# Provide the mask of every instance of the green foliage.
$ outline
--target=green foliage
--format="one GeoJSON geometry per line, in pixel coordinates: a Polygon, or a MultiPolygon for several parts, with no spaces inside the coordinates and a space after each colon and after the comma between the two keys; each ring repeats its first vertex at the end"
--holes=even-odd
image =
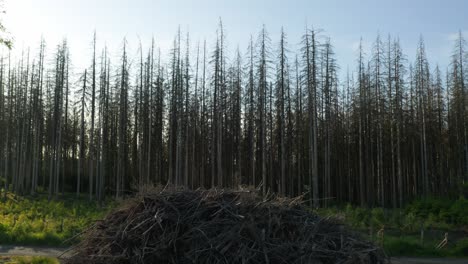
{"type": "Polygon", "coordinates": [[[440,250],[436,249],[433,243],[426,243],[422,246],[417,237],[408,236],[402,237],[390,237],[385,238],[384,244],[384,248],[387,254],[391,256],[413,256],[436,257],[440,257],[449,256],[450,252],[444,249],[440,250]]]}
{"type": "Polygon", "coordinates": [[[462,187],[462,192],[464,196],[465,199],[468,199],[468,182],[467,182],[463,184],[462,183],[461,189],[462,187]]]}
{"type": "MultiPolygon", "coordinates": [[[[61,245],[66,241],[82,231],[94,221],[101,218],[112,207],[113,203],[107,203],[102,208],[96,203],[81,199],[72,200],[72,199],[48,201],[46,196],[37,196],[39,197],[9,198],[5,201],[0,201],[0,244],[42,245],[56,246],[61,245]]],[[[68,244],[74,241],[67,241],[68,244]]]]}
{"type": "Polygon", "coordinates": [[[455,246],[451,252],[452,257],[453,256],[462,257],[467,257],[468,255],[468,238],[465,238],[458,241],[455,246]]]}
{"type": "Polygon", "coordinates": [[[412,202],[402,209],[366,208],[358,207],[348,204],[344,206],[331,207],[318,209],[316,212],[323,216],[334,217],[340,219],[345,223],[352,228],[362,232],[366,237],[372,230],[372,239],[377,243],[381,243],[376,233],[380,228],[385,227],[384,243],[383,247],[389,255],[393,256],[460,257],[468,257],[468,238],[457,240],[456,236],[449,235],[449,243],[442,249],[436,249],[436,246],[442,241],[444,232],[449,232],[455,234],[462,234],[461,230],[468,225],[468,201],[465,197],[461,196],[455,200],[436,198],[419,199],[412,202]],[[422,245],[420,239],[420,234],[421,226],[425,231],[425,236],[422,245]]]}
{"type": "Polygon", "coordinates": [[[393,256],[409,256],[432,257],[468,257],[468,238],[461,239],[451,246],[447,246],[441,249],[436,249],[436,246],[440,241],[433,239],[428,239],[422,245],[418,236],[405,236],[399,237],[389,236],[385,238],[384,249],[388,255],[393,256]]]}
{"type": "Polygon", "coordinates": [[[403,231],[410,232],[416,230],[420,225],[419,226],[420,221],[414,212],[410,212],[402,216],[402,217],[400,221],[400,227],[403,231]]]}
{"type": "Polygon", "coordinates": [[[428,217],[429,215],[438,216],[442,213],[447,211],[450,207],[451,201],[447,199],[424,198],[426,199],[419,199],[414,201],[405,208],[405,213],[413,212],[417,217],[422,218],[428,217]]]}
{"type": "Polygon", "coordinates": [[[451,230],[459,228],[461,226],[468,226],[468,200],[462,196],[455,200],[436,198],[417,199],[402,209],[392,209],[374,208],[370,209],[366,208],[358,207],[348,204],[342,208],[341,206],[318,209],[319,214],[327,216],[332,216],[343,219],[347,224],[354,228],[361,229],[366,229],[371,226],[376,228],[382,226],[399,229],[408,232],[415,232],[419,231],[421,227],[445,230],[451,230]]]}
{"type": "Polygon", "coordinates": [[[31,257],[27,256],[14,256],[12,257],[8,257],[0,258],[0,263],[22,264],[59,264],[59,261],[55,258],[48,257],[42,256],[35,256],[31,257]]]}
{"type": "Polygon", "coordinates": [[[449,214],[453,221],[455,223],[463,225],[468,225],[468,200],[463,197],[461,197],[456,201],[454,202],[450,208],[450,214],[449,214]]]}
{"type": "Polygon", "coordinates": [[[374,226],[382,226],[386,223],[384,211],[382,208],[375,208],[371,210],[371,214],[370,221],[373,227],[374,226]]]}
{"type": "Polygon", "coordinates": [[[405,209],[406,214],[413,213],[416,217],[425,221],[425,226],[431,226],[441,224],[446,228],[449,228],[451,224],[456,226],[463,225],[468,225],[468,214],[465,212],[468,212],[468,200],[461,196],[460,198],[454,201],[449,199],[433,198],[429,198],[416,200],[407,206],[405,209]]]}

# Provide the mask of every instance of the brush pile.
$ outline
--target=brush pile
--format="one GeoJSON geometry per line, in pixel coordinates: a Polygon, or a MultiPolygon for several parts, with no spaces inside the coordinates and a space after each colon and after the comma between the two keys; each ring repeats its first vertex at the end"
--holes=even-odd
{"type": "Polygon", "coordinates": [[[85,233],[82,242],[72,250],[72,256],[64,260],[66,264],[84,263],[88,264],[109,263],[172,263],[176,264],[201,263],[207,264],[222,263],[302,263],[385,263],[385,256],[382,250],[353,233],[346,230],[343,225],[332,219],[322,218],[310,212],[302,205],[300,199],[281,199],[277,198],[263,199],[251,192],[244,192],[213,190],[181,191],[173,190],[143,194],[133,199],[119,209],[111,213],[103,220],[98,222],[85,233]]]}

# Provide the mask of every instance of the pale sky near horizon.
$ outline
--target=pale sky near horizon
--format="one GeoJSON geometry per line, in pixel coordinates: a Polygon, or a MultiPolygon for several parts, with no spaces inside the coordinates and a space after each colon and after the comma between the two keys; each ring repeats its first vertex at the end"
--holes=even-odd
{"type": "Polygon", "coordinates": [[[15,40],[15,49],[20,50],[24,47],[31,47],[31,51],[36,51],[42,34],[49,48],[54,48],[65,36],[70,46],[73,64],[78,72],[90,63],[92,34],[96,29],[100,48],[105,42],[113,55],[118,56],[123,39],[125,36],[135,55],[140,38],[147,47],[153,35],[156,40],[156,44],[162,48],[163,53],[169,49],[179,25],[183,31],[189,30],[194,48],[197,42],[206,38],[209,47],[213,46],[219,17],[221,17],[227,33],[228,48],[233,52],[238,44],[243,54],[252,33],[255,37],[264,23],[272,40],[272,47],[276,49],[281,27],[287,32],[290,51],[296,52],[306,24],[324,30],[324,35],[329,36],[335,49],[337,59],[342,71],[346,71],[347,65],[352,71],[356,66],[356,52],[360,38],[364,40],[365,47],[369,48],[379,32],[385,41],[388,34],[399,37],[404,51],[411,63],[413,60],[419,36],[423,35],[429,60],[433,68],[438,62],[443,72],[448,64],[454,37],[460,29],[468,39],[468,1],[458,0],[437,1],[433,0],[415,0],[411,1],[397,0],[354,0],[350,1],[326,0],[292,0],[288,1],[274,0],[200,0],[196,1],[182,0],[165,1],[161,0],[68,0],[4,0],[6,13],[3,20],[5,25],[15,40]]]}

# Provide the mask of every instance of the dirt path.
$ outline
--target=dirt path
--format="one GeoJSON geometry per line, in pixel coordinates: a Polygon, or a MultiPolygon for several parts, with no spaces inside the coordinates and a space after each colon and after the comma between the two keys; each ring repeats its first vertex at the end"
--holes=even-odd
{"type": "Polygon", "coordinates": [[[0,245],[0,256],[42,256],[57,257],[59,256],[67,250],[67,248],[62,248],[42,247],[26,246],[4,245],[0,245]]]}
{"type": "MultiPolygon", "coordinates": [[[[0,256],[40,256],[57,257],[61,255],[66,252],[67,248],[40,247],[26,246],[4,245],[0,245],[0,256]]],[[[421,258],[399,257],[392,257],[392,264],[468,264],[468,259],[460,259],[438,258],[421,258]]],[[[66,257],[68,253],[66,253],[61,257],[66,257]]]]}
{"type": "Polygon", "coordinates": [[[393,257],[392,260],[392,264],[466,264],[468,263],[468,259],[461,259],[441,258],[421,258],[401,257],[393,257]]]}

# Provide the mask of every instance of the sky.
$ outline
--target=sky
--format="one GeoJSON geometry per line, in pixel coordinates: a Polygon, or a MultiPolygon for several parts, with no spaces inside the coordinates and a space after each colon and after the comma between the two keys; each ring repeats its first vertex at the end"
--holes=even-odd
{"type": "Polygon", "coordinates": [[[31,51],[37,51],[41,35],[44,37],[49,48],[54,48],[65,36],[68,40],[74,68],[81,70],[90,65],[92,36],[95,29],[99,47],[108,46],[115,58],[119,56],[124,36],[136,56],[139,40],[148,48],[153,35],[164,55],[170,47],[179,26],[184,31],[189,30],[194,50],[198,41],[206,40],[209,47],[214,46],[219,18],[221,18],[227,34],[227,45],[232,52],[238,47],[244,52],[251,35],[256,36],[264,24],[270,34],[273,49],[277,47],[281,28],[287,33],[289,48],[292,52],[296,52],[306,25],[323,30],[323,35],[331,38],[342,75],[348,67],[352,70],[356,67],[357,48],[361,37],[369,55],[372,43],[379,33],[385,41],[389,34],[400,39],[403,50],[409,61],[414,61],[414,56],[420,35],[424,38],[429,61],[432,67],[437,63],[443,68],[447,67],[455,36],[459,30],[468,38],[468,1],[460,0],[385,0],[292,0],[286,1],[274,0],[107,0],[4,0],[5,13],[2,21],[13,38],[16,52],[31,46],[31,51]]]}

